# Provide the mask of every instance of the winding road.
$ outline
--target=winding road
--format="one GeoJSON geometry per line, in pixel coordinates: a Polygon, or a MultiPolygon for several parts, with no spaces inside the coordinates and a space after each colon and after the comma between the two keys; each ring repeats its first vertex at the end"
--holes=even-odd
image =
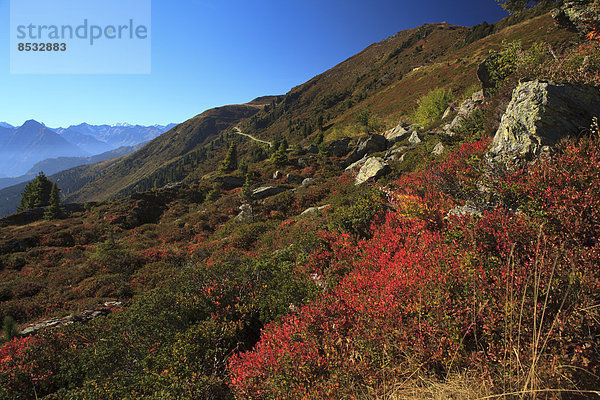
{"type": "Polygon", "coordinates": [[[249,138],[254,141],[261,143],[266,144],[270,147],[273,147],[272,143],[259,139],[256,138],[251,135],[244,133],[237,127],[234,127],[234,133],[240,135],[245,136],[249,138]]]}

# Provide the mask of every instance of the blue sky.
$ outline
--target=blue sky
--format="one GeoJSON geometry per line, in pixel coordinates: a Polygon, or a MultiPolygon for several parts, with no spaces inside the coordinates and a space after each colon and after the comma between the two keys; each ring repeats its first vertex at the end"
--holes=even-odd
{"type": "MultiPolygon", "coordinates": [[[[265,94],[282,94],[357,53],[369,45],[396,33],[425,23],[446,21],[451,24],[471,26],[483,21],[494,22],[506,15],[494,0],[427,0],[413,1],[383,0],[354,1],[350,0],[217,0],[152,0],[152,73],[145,75],[27,75],[10,74],[9,29],[0,29],[0,120],[19,125],[28,119],[35,119],[55,127],[87,122],[93,124],[123,122],[146,124],[181,122],[213,107],[246,102],[265,94]]],[[[0,0],[0,26],[9,27],[9,0],[0,0]]]]}

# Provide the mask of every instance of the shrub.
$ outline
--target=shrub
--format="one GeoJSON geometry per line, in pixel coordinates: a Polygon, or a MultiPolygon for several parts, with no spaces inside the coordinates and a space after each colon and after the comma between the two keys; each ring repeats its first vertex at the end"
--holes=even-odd
{"type": "Polygon", "coordinates": [[[418,106],[413,117],[416,123],[418,123],[426,127],[431,126],[433,123],[441,118],[448,105],[452,100],[452,95],[451,91],[439,88],[431,91],[429,93],[418,100],[418,106]]]}

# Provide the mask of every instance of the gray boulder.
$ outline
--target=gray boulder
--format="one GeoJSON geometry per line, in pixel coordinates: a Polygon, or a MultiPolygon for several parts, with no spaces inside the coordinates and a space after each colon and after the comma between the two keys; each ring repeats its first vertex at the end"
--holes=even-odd
{"type": "Polygon", "coordinates": [[[348,153],[348,147],[350,142],[350,138],[345,137],[340,139],[333,141],[328,145],[327,150],[327,154],[330,156],[342,157],[348,153]]]}
{"type": "Polygon", "coordinates": [[[473,205],[467,204],[467,205],[456,207],[452,209],[449,211],[447,216],[451,216],[462,217],[467,216],[482,217],[483,215],[482,211],[473,205]]]}
{"type": "Polygon", "coordinates": [[[347,167],[345,168],[345,172],[350,172],[355,170],[359,170],[366,162],[368,158],[368,156],[364,156],[363,158],[353,163],[347,167]]]}
{"type": "Polygon", "coordinates": [[[443,154],[445,150],[445,148],[442,143],[443,142],[439,142],[434,148],[432,152],[432,154],[439,156],[443,154]]]}
{"type": "Polygon", "coordinates": [[[382,158],[376,157],[370,157],[361,168],[355,180],[355,185],[359,185],[364,183],[372,179],[376,179],[389,173],[391,170],[389,166],[382,158]]]}
{"type": "Polygon", "coordinates": [[[413,147],[407,146],[400,146],[390,150],[385,154],[384,159],[387,161],[400,161],[406,153],[413,149],[413,147]]]}
{"type": "Polygon", "coordinates": [[[306,149],[306,153],[311,154],[318,154],[319,152],[319,150],[317,146],[313,144],[312,144],[306,149]]]}
{"type": "Polygon", "coordinates": [[[447,130],[452,131],[459,127],[465,119],[469,117],[477,108],[480,108],[484,101],[483,89],[472,95],[469,99],[465,100],[460,106],[457,114],[450,124],[447,128],[447,130]]]}
{"type": "Polygon", "coordinates": [[[422,140],[419,134],[415,131],[413,131],[409,139],[408,140],[410,144],[417,145],[421,143],[422,141],[422,140]]]}
{"type": "Polygon", "coordinates": [[[403,140],[409,136],[412,132],[411,125],[406,123],[401,123],[394,128],[389,130],[385,132],[384,136],[388,141],[390,143],[395,143],[403,140]]]}
{"type": "Polygon", "coordinates": [[[346,158],[345,163],[347,166],[359,160],[364,157],[364,156],[383,151],[387,150],[388,144],[387,139],[382,135],[376,134],[372,134],[360,140],[355,150],[346,158]]]}
{"type": "Polygon", "coordinates": [[[549,150],[562,138],[569,135],[575,135],[589,128],[592,118],[600,114],[600,89],[590,86],[570,84],[558,84],[537,80],[521,83],[514,91],[512,97],[495,136],[488,156],[497,161],[503,161],[516,158],[531,158],[549,150]]]}
{"type": "Polygon", "coordinates": [[[239,207],[240,213],[236,216],[235,221],[243,223],[250,222],[253,220],[253,210],[250,204],[243,204],[239,207]]]}
{"type": "Polygon", "coordinates": [[[266,198],[279,194],[288,190],[288,188],[279,186],[264,186],[254,190],[252,193],[252,197],[257,200],[265,199],[266,198]]]}
{"type": "Polygon", "coordinates": [[[302,216],[304,216],[314,214],[323,210],[331,206],[329,205],[323,205],[325,206],[316,207],[312,207],[307,209],[300,214],[302,216]]]}

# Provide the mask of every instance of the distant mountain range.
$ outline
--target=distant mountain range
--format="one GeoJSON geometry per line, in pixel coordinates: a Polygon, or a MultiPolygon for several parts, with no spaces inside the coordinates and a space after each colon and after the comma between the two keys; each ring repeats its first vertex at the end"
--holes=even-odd
{"type": "Polygon", "coordinates": [[[15,127],[5,122],[0,123],[0,178],[28,176],[31,168],[38,163],[47,160],[42,166],[52,173],[61,170],[61,164],[70,167],[86,164],[85,159],[125,147],[132,147],[151,140],[172,128],[176,124],[145,126],[124,124],[108,125],[92,125],[84,123],[79,125],[62,128],[52,129],[34,120],[29,120],[19,127],[15,127]]]}
{"type": "Polygon", "coordinates": [[[94,164],[114,158],[130,154],[143,147],[147,143],[142,143],[135,146],[124,146],[117,149],[93,156],[87,157],[62,157],[47,159],[37,163],[24,175],[16,177],[12,177],[0,178],[0,189],[1,189],[34,179],[39,172],[43,172],[47,175],[52,175],[65,170],[84,165],[94,164]]]}

